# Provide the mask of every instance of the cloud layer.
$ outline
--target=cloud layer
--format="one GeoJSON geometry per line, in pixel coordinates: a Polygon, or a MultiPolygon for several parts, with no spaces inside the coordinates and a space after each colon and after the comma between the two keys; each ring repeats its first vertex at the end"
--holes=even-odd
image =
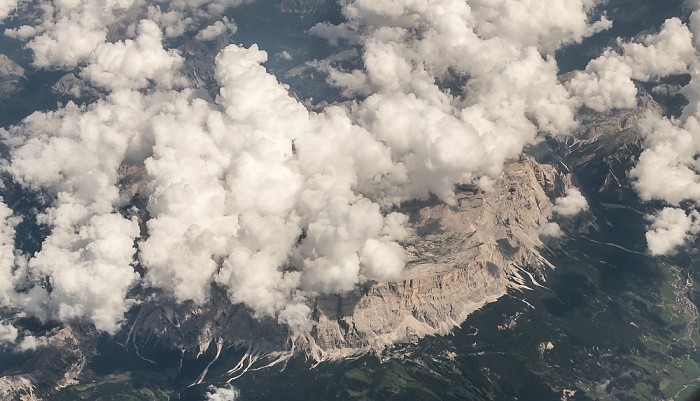
{"type": "MultiPolygon", "coordinates": [[[[400,242],[407,237],[406,216],[391,211],[404,201],[433,196],[453,204],[455,184],[477,183],[485,187],[499,175],[505,162],[517,156],[542,133],[562,136],[575,127],[574,112],[581,103],[558,79],[554,51],[611,25],[604,17],[591,18],[596,0],[552,0],[547,8],[533,0],[350,1],[344,4],[345,23],[337,27],[327,24],[314,29],[335,42],[347,41],[358,49],[357,69],[328,68],[329,80],[355,99],[311,113],[263,67],[268,55],[257,47],[228,46],[216,56],[217,97],[190,88],[179,72],[186,56],[164,46],[164,39],[187,33],[201,41],[235,30],[230,20],[211,21],[212,16],[242,1],[211,1],[152,3],[132,0],[110,1],[83,0],[72,3],[46,2],[44,22],[24,30],[37,67],[79,68],[85,80],[108,91],[106,98],[83,108],[70,103],[56,111],[35,113],[3,135],[11,157],[4,169],[21,185],[48,194],[52,202],[38,217],[51,231],[37,254],[4,259],[2,274],[7,277],[0,296],[37,316],[63,320],[85,319],[104,331],[115,332],[134,300],[130,291],[137,285],[158,289],[161,295],[182,302],[206,303],[212,286],[224,287],[233,303],[243,303],[260,316],[271,316],[295,329],[308,330],[309,299],[320,293],[344,293],[367,279],[390,280],[399,277],[406,261],[400,242]],[[464,82],[450,89],[445,81],[464,82]],[[117,41],[109,36],[124,31],[117,41]]],[[[683,28],[670,22],[659,37],[645,39],[642,50],[630,45],[622,59],[643,59],[645,51],[684,41],[683,28]]],[[[582,195],[574,190],[557,202],[557,212],[567,216],[588,207],[582,195]]],[[[5,243],[9,253],[14,234],[10,209],[6,209],[5,243]]],[[[679,70],[679,66],[645,66],[647,75],[679,70]]]]}

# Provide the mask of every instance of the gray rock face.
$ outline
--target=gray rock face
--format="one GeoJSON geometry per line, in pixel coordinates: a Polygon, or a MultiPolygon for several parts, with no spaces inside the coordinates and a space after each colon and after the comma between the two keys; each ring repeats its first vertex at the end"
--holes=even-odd
{"type": "Polygon", "coordinates": [[[68,73],[59,79],[52,87],[52,92],[60,96],[67,96],[74,99],[83,99],[93,101],[105,97],[102,93],[96,89],[91,87],[72,73],[68,73]]]}
{"type": "Polygon", "coordinates": [[[19,65],[5,55],[0,53],[0,98],[8,96],[20,89],[25,79],[25,70],[19,65]]]}
{"type": "Polygon", "coordinates": [[[19,77],[23,78],[25,75],[25,70],[19,65],[5,55],[0,53],[0,77],[19,77]]]}
{"type": "Polygon", "coordinates": [[[14,375],[12,376],[5,376],[0,378],[0,400],[5,401],[12,401],[16,400],[25,401],[37,401],[42,399],[35,394],[33,385],[29,378],[25,377],[28,375],[14,375]]]}
{"type": "Polygon", "coordinates": [[[198,41],[193,39],[186,42],[178,48],[185,57],[185,62],[181,71],[193,84],[197,88],[204,88],[208,89],[211,96],[215,98],[218,92],[219,88],[216,78],[215,58],[219,52],[232,43],[228,35],[221,35],[213,40],[205,42],[198,41]]]}
{"type": "Polygon", "coordinates": [[[228,295],[214,287],[211,294],[211,300],[203,306],[198,306],[191,303],[178,304],[161,300],[144,303],[130,328],[125,344],[131,350],[137,351],[150,343],[156,343],[167,349],[179,349],[199,354],[204,353],[211,343],[223,338],[227,345],[246,345],[269,351],[280,351],[289,348],[289,333],[287,328],[279,324],[273,319],[256,319],[250,311],[242,305],[231,305],[228,295]]]}

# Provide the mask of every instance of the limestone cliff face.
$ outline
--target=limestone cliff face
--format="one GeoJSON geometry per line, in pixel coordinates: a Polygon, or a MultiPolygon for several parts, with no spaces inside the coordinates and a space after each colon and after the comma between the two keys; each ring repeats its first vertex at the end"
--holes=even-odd
{"type": "Polygon", "coordinates": [[[484,192],[474,188],[460,188],[455,206],[437,202],[419,202],[406,206],[404,211],[410,215],[415,234],[404,244],[411,259],[400,281],[385,283],[368,283],[351,294],[321,296],[316,300],[314,312],[315,328],[306,338],[315,357],[331,357],[355,351],[378,350],[396,342],[411,342],[427,335],[444,334],[463,322],[471,312],[505,294],[508,287],[529,280],[543,280],[542,269],[548,264],[538,251],[543,246],[537,229],[547,222],[552,213],[553,199],[563,193],[571,184],[570,176],[558,174],[551,166],[539,164],[526,155],[522,160],[508,164],[492,191],[484,192]]]}

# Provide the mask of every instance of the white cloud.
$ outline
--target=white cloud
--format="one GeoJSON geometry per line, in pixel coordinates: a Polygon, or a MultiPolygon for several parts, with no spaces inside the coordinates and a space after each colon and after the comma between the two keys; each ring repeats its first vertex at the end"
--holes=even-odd
{"type": "Polygon", "coordinates": [[[32,304],[44,306],[51,316],[63,319],[86,318],[93,322],[99,329],[111,332],[117,329],[123,313],[130,307],[125,294],[138,277],[131,266],[134,253],[133,242],[140,235],[137,223],[120,216],[114,209],[122,203],[117,185],[117,169],[124,161],[127,150],[136,151],[140,144],[134,142],[141,100],[138,94],[121,93],[111,97],[108,103],[98,103],[88,111],[71,104],[57,112],[37,113],[29,117],[20,125],[12,128],[6,142],[10,146],[11,162],[7,169],[19,183],[37,189],[43,189],[56,198],[52,206],[38,218],[52,229],[40,251],[28,261],[27,268],[29,277],[50,279],[52,289],[49,295],[40,287],[35,287],[32,304]]]}
{"type": "Polygon", "coordinates": [[[151,20],[141,20],[138,26],[138,37],[134,40],[129,40],[113,43],[99,43],[89,57],[88,66],[82,69],[82,76],[98,86],[109,89],[127,88],[132,89],[141,89],[146,87],[152,82],[167,88],[177,84],[185,84],[183,78],[178,76],[178,71],[184,60],[175,50],[164,50],[162,43],[162,34],[160,28],[151,20]]]}
{"type": "Polygon", "coordinates": [[[13,306],[15,276],[14,272],[15,264],[15,226],[18,221],[12,217],[13,212],[5,203],[0,201],[0,304],[9,306],[13,306]]]}
{"type": "Polygon", "coordinates": [[[697,235],[700,231],[700,213],[693,211],[688,214],[682,209],[674,208],[665,208],[653,216],[649,216],[649,219],[652,223],[646,234],[648,248],[652,255],[661,255],[669,253],[690,240],[693,235],[697,235]]]}
{"type": "Polygon", "coordinates": [[[585,70],[576,74],[567,84],[570,91],[587,106],[598,111],[603,111],[616,108],[632,108],[636,106],[637,88],[631,79],[646,81],[674,74],[686,73],[689,65],[696,56],[692,41],[693,36],[690,30],[677,18],[671,18],[664,23],[659,33],[644,36],[639,42],[624,42],[618,38],[618,43],[622,50],[622,55],[610,49],[606,49],[600,57],[589,62],[585,70]]]}
{"type": "Polygon", "coordinates": [[[148,202],[148,236],[139,242],[138,259],[146,269],[144,284],[163,289],[180,301],[206,302],[211,284],[217,282],[228,290],[232,301],[245,303],[260,315],[274,316],[297,328],[308,327],[307,297],[319,292],[347,291],[365,278],[394,278],[403,267],[403,251],[394,241],[403,237],[400,214],[384,215],[379,204],[367,198],[358,188],[371,186],[393,167],[388,149],[363,128],[353,125],[343,109],[331,106],[324,114],[311,113],[261,66],[267,55],[256,48],[229,47],[217,58],[217,76],[223,88],[215,104],[191,90],[157,90],[147,94],[117,89],[104,100],[82,109],[70,103],[58,112],[36,113],[6,135],[12,158],[7,170],[24,186],[46,190],[55,201],[41,219],[52,229],[41,250],[26,265],[32,275],[52,281],[44,309],[49,316],[63,320],[86,319],[105,331],[114,332],[132,302],[125,294],[140,278],[134,271],[134,242],[140,235],[136,222],[122,217],[116,209],[128,203],[128,193],[119,193],[117,169],[124,165],[145,171],[141,193],[148,202]]]}
{"type": "Polygon", "coordinates": [[[4,345],[13,344],[16,342],[18,335],[18,330],[13,325],[4,323],[5,322],[0,322],[0,346],[4,345]]]}
{"type": "Polygon", "coordinates": [[[640,54],[648,53],[649,57],[639,56],[634,58],[642,65],[636,69],[656,70],[668,73],[689,72],[691,77],[690,83],[679,91],[689,100],[679,118],[667,118],[650,111],[637,124],[643,137],[644,149],[630,175],[634,182],[634,187],[643,201],[657,200],[670,204],[674,208],[665,208],[651,218],[652,223],[647,233],[647,241],[650,252],[655,255],[666,254],[685,244],[698,234],[698,215],[695,208],[700,200],[700,165],[696,157],[700,150],[700,67],[697,60],[700,43],[697,39],[700,27],[700,12],[696,11],[691,15],[689,28],[674,19],[667,21],[658,39],[645,40],[652,45],[652,50],[646,50],[638,45],[633,49],[640,54]],[[685,211],[678,206],[688,201],[690,210],[685,211]],[[664,55],[662,51],[671,52],[671,55],[664,55]]]}
{"type": "Polygon", "coordinates": [[[19,342],[18,349],[21,351],[32,351],[38,348],[43,347],[49,344],[49,340],[45,337],[37,337],[30,335],[25,335],[23,339],[19,342]]]}
{"type": "Polygon", "coordinates": [[[79,0],[75,1],[54,1],[43,3],[41,7],[44,13],[41,24],[35,28],[37,34],[26,46],[34,52],[34,64],[40,67],[69,67],[74,66],[86,60],[98,45],[105,42],[107,35],[107,27],[118,20],[118,14],[137,4],[137,0],[79,0]]]}
{"type": "Polygon", "coordinates": [[[364,271],[367,276],[382,281],[388,281],[397,279],[405,264],[405,259],[404,250],[397,244],[393,242],[384,242],[374,239],[369,239],[364,245],[360,254],[361,262],[364,267],[364,271]]]}
{"type": "Polygon", "coordinates": [[[207,395],[207,401],[236,401],[239,397],[239,391],[230,385],[225,386],[217,388],[210,386],[207,395]]]}
{"type": "MultiPolygon", "coordinates": [[[[577,215],[583,211],[588,210],[589,206],[586,199],[577,188],[570,187],[566,191],[566,195],[555,199],[553,209],[554,212],[560,216],[564,216],[568,217],[577,215]]],[[[539,226],[539,233],[541,237],[559,238],[564,236],[565,234],[558,223],[551,221],[539,226]]]]}
{"type": "Polygon", "coordinates": [[[588,209],[589,208],[587,200],[577,188],[568,188],[566,192],[566,196],[555,199],[554,211],[561,215],[568,216],[572,216],[588,209]]]}
{"type": "Polygon", "coordinates": [[[4,32],[4,35],[12,38],[25,41],[30,38],[37,34],[37,29],[31,26],[27,25],[23,25],[17,28],[11,29],[7,28],[4,32]]]}
{"type": "MultiPolygon", "coordinates": [[[[148,7],[148,18],[154,20],[163,28],[166,37],[170,38],[180,36],[189,31],[193,30],[197,31],[205,21],[208,21],[215,17],[221,16],[227,9],[254,2],[254,0],[177,0],[168,2],[160,1],[156,1],[148,7]]],[[[231,21],[227,22],[224,18],[224,27],[232,30],[232,34],[236,29],[235,24],[231,21]]],[[[216,30],[220,29],[220,25],[216,22],[213,29],[216,30]]]]}
{"type": "Polygon", "coordinates": [[[325,39],[333,46],[339,46],[341,40],[351,44],[359,44],[361,41],[361,33],[357,31],[357,29],[349,24],[345,23],[334,25],[327,22],[321,22],[323,23],[318,23],[309,29],[309,34],[325,39]]]}
{"type": "MultiPolygon", "coordinates": [[[[40,24],[8,31],[9,35],[25,40],[31,38],[27,46],[34,53],[34,64],[42,68],[63,67],[70,68],[90,62],[91,57],[101,57],[100,64],[110,64],[111,68],[118,68],[123,72],[129,68],[129,64],[140,62],[132,56],[136,49],[130,51],[132,57],[127,61],[118,60],[122,51],[133,47],[130,42],[114,43],[107,43],[107,38],[110,28],[136,15],[146,16],[159,25],[167,37],[177,37],[192,29],[197,29],[198,24],[222,13],[228,8],[251,2],[254,0],[206,0],[165,2],[141,0],[77,0],[73,1],[51,0],[40,4],[43,14],[40,24]],[[92,55],[98,48],[101,55],[92,55]],[[166,10],[161,12],[161,6],[166,10]],[[118,67],[113,63],[120,63],[118,67]]],[[[149,55],[150,51],[155,49],[147,37],[153,37],[151,28],[141,28],[149,30],[141,40],[149,43],[136,44],[136,48],[142,47],[139,59],[158,63],[157,58],[164,59],[158,51],[159,57],[149,55]]],[[[14,0],[6,0],[5,4],[0,3],[0,16],[14,4],[14,0]]],[[[232,29],[235,25],[228,23],[225,28],[232,29]]],[[[139,65],[138,68],[145,69],[149,65],[139,65]]]]}
{"type": "Polygon", "coordinates": [[[586,16],[598,2],[589,0],[578,1],[562,0],[555,0],[544,2],[536,0],[473,0],[468,2],[474,12],[474,16],[477,21],[477,32],[481,37],[488,38],[500,37],[527,46],[535,46],[545,54],[550,54],[565,44],[580,42],[583,38],[611,27],[613,23],[604,16],[590,25],[586,16]]]}
{"type": "Polygon", "coordinates": [[[575,126],[573,112],[578,103],[558,81],[556,63],[550,54],[565,43],[576,42],[607,24],[591,25],[587,14],[596,2],[557,2],[554,8],[541,7],[529,1],[508,1],[494,2],[442,0],[434,2],[391,2],[352,1],[343,8],[349,21],[336,28],[338,35],[331,35],[333,28],[325,25],[314,28],[335,43],[342,34],[357,32],[363,47],[364,68],[348,71],[330,68],[330,80],[350,95],[360,94],[369,96],[353,108],[352,118],[391,148],[395,167],[387,178],[384,193],[393,193],[392,202],[418,197],[425,198],[432,192],[448,203],[453,200],[453,184],[469,182],[484,175],[497,176],[505,160],[517,156],[525,145],[534,141],[538,131],[563,135],[575,126]],[[462,92],[446,93],[435,83],[450,71],[470,77],[462,92]],[[566,21],[551,17],[554,12],[568,16],[566,21]]]}
{"type": "Polygon", "coordinates": [[[285,50],[280,52],[276,55],[281,59],[289,61],[293,59],[293,56],[287,51],[285,50]]]}
{"type": "Polygon", "coordinates": [[[550,237],[557,238],[564,236],[564,234],[559,225],[555,222],[547,222],[541,226],[539,230],[540,236],[550,237]]]}
{"type": "Polygon", "coordinates": [[[579,72],[566,84],[569,90],[588,107],[599,112],[611,109],[619,109],[632,108],[636,106],[637,88],[631,79],[632,69],[622,58],[610,50],[606,50],[602,56],[588,63],[585,72],[579,72]]]}
{"type": "MultiPolygon", "coordinates": [[[[147,7],[141,2],[93,2],[82,0],[70,7],[63,3],[46,5],[47,16],[30,45],[39,66],[85,65],[82,76],[112,91],[105,99],[83,108],[70,103],[59,111],[35,113],[5,135],[11,158],[7,171],[22,185],[46,192],[54,201],[40,219],[52,230],[40,250],[19,271],[26,277],[51,281],[51,291],[40,288],[24,304],[41,305],[34,313],[65,320],[84,319],[109,332],[115,332],[132,302],[126,294],[136,283],[160,289],[178,301],[206,302],[212,283],[225,288],[232,302],[244,303],[259,316],[272,316],[296,329],[309,329],[309,299],[317,294],[349,291],[364,279],[390,280],[399,276],[406,260],[399,242],[407,235],[405,215],[386,212],[402,201],[434,195],[449,203],[454,202],[454,184],[476,182],[487,184],[541,132],[558,135],[575,128],[573,113],[578,103],[558,81],[553,51],[607,26],[607,21],[589,23],[589,13],[596,2],[588,0],[558,1],[551,10],[527,0],[490,2],[457,0],[376,2],[360,0],[346,4],[347,28],[361,45],[362,69],[330,72],[334,81],[368,97],[326,108],[322,113],[309,112],[262,66],[268,55],[254,45],[247,49],[232,44],[216,58],[216,78],[222,89],[213,101],[205,93],[176,87],[181,56],[163,47],[162,36],[178,36],[219,12],[242,1],[179,1],[148,7],[149,20],[140,21],[137,37],[107,44],[105,29],[131,7],[147,7]],[[138,223],[122,216],[118,209],[129,205],[131,193],[120,191],[118,170],[124,166],[143,172],[139,195],[147,202],[147,235],[140,239],[138,223]],[[469,79],[463,87],[450,93],[437,83],[450,72],[469,79]],[[143,279],[133,271],[136,260],[146,269],[143,279]]],[[[575,196],[558,206],[564,211],[583,207],[575,196]]],[[[221,24],[199,30],[202,40],[220,32],[221,24]]]]}
{"type": "Polygon", "coordinates": [[[127,290],[139,279],[132,267],[134,252],[133,243],[138,234],[138,226],[136,222],[127,220],[117,214],[105,214],[88,217],[81,216],[77,221],[62,222],[68,213],[86,213],[75,205],[65,205],[54,210],[50,220],[54,225],[51,235],[43,244],[40,252],[29,261],[29,267],[35,274],[50,277],[51,289],[49,298],[51,314],[64,322],[79,318],[85,318],[94,323],[97,329],[113,333],[117,330],[124,314],[131,305],[125,300],[127,290]],[[63,207],[75,209],[67,213],[63,207]]]}
{"type": "Polygon", "coordinates": [[[621,43],[624,57],[633,69],[632,79],[646,80],[686,72],[690,63],[695,57],[695,49],[692,41],[693,35],[687,26],[677,18],[672,18],[665,21],[658,34],[645,35],[640,42],[621,43]]]}
{"type": "Polygon", "coordinates": [[[213,24],[206,27],[200,30],[195,37],[197,40],[206,41],[215,39],[220,36],[226,34],[234,34],[237,30],[237,25],[226,17],[221,20],[217,21],[213,24]]]}
{"type": "Polygon", "coordinates": [[[700,176],[696,173],[697,163],[695,156],[700,148],[700,142],[697,135],[700,134],[700,126],[695,118],[691,117],[684,123],[669,120],[650,112],[639,123],[640,129],[645,136],[645,145],[647,149],[643,151],[636,165],[630,172],[630,176],[635,180],[634,185],[641,198],[646,201],[654,199],[666,201],[674,205],[678,205],[684,200],[700,200],[700,176]]]}
{"type": "Polygon", "coordinates": [[[12,12],[17,8],[18,4],[20,4],[22,0],[0,0],[0,25],[4,19],[12,12]]]}

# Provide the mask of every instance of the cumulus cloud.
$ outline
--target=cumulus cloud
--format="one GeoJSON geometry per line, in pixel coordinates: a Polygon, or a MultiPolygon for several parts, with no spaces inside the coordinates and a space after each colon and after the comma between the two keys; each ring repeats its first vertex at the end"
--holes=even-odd
{"type": "MultiPolygon", "coordinates": [[[[588,202],[578,189],[573,187],[566,189],[566,195],[555,199],[553,210],[557,215],[567,217],[574,216],[589,208],[588,202]]],[[[559,238],[564,236],[564,233],[559,224],[552,221],[550,221],[540,226],[539,231],[540,236],[545,237],[559,238]]]]}
{"type": "MultiPolygon", "coordinates": [[[[253,0],[178,0],[176,1],[154,1],[148,8],[148,17],[157,22],[164,30],[166,37],[170,38],[180,36],[187,32],[200,30],[202,23],[210,20],[223,14],[226,9],[254,2],[253,0]]],[[[213,24],[214,28],[208,27],[214,30],[218,30],[222,28],[232,29],[232,33],[235,32],[236,28],[232,21],[228,21],[224,19],[221,26],[218,22],[213,24]]],[[[210,30],[209,34],[214,33],[210,30]]]]}
{"type": "Polygon", "coordinates": [[[662,84],[652,87],[652,93],[668,97],[680,95],[680,92],[682,87],[679,85],[662,84]]]}
{"type": "Polygon", "coordinates": [[[49,298],[44,303],[52,315],[64,319],[87,317],[101,330],[114,332],[129,304],[124,301],[128,289],[138,277],[132,267],[134,253],[133,242],[139,235],[138,223],[119,215],[114,208],[122,202],[117,185],[117,171],[133,138],[128,134],[134,113],[138,113],[138,99],[128,96],[115,96],[111,115],[106,115],[98,108],[88,111],[71,104],[67,107],[56,112],[34,114],[18,126],[11,128],[5,143],[11,147],[11,163],[7,169],[19,183],[33,188],[46,190],[55,196],[55,203],[39,216],[40,221],[53,229],[43,244],[41,251],[29,259],[27,266],[33,277],[50,279],[51,294],[38,294],[49,298]]]}
{"type": "Polygon", "coordinates": [[[534,141],[538,131],[561,135],[576,126],[572,115],[577,103],[557,80],[557,66],[551,55],[560,46],[577,41],[609,25],[604,19],[591,25],[587,14],[596,2],[556,2],[556,7],[541,7],[533,2],[513,1],[492,2],[444,0],[429,3],[419,2],[379,3],[359,0],[348,3],[342,11],[349,21],[338,27],[335,35],[328,25],[315,27],[317,35],[325,36],[333,43],[352,32],[360,32],[364,68],[347,71],[332,67],[329,72],[331,82],[342,87],[348,95],[362,94],[368,97],[352,109],[352,118],[390,147],[396,166],[386,178],[387,188],[383,190],[395,202],[417,197],[424,198],[433,193],[446,202],[453,202],[453,184],[473,181],[484,176],[498,176],[505,160],[517,156],[525,145],[534,141]],[[447,93],[436,82],[451,72],[455,72],[469,78],[463,92],[447,93]],[[567,22],[551,16],[558,12],[567,16],[567,22]]]}
{"type": "Polygon", "coordinates": [[[217,77],[223,89],[213,104],[204,92],[160,90],[148,94],[122,89],[83,109],[71,104],[56,112],[36,113],[5,135],[12,159],[7,169],[20,184],[53,194],[55,203],[39,218],[52,229],[40,252],[29,259],[27,266],[34,276],[51,280],[51,289],[44,292],[47,315],[64,320],[86,319],[107,332],[114,332],[131,303],[126,293],[139,279],[133,268],[136,251],[132,245],[140,236],[137,222],[118,214],[118,208],[129,204],[128,193],[120,192],[118,170],[124,166],[143,171],[141,193],[148,206],[147,236],[138,242],[138,261],[147,269],[142,283],[162,289],[179,301],[206,302],[212,282],[227,288],[232,301],[245,303],[259,315],[275,316],[294,327],[308,326],[308,295],[351,290],[361,279],[394,279],[404,267],[403,249],[395,243],[405,235],[400,214],[384,214],[380,205],[360,192],[359,186],[379,180],[393,166],[388,149],[363,128],[353,125],[342,108],[332,107],[322,114],[309,113],[261,64],[268,56],[254,46],[249,49],[231,45],[217,57],[217,77]]]}
{"type": "MultiPolygon", "coordinates": [[[[197,27],[198,23],[219,15],[228,8],[251,2],[254,0],[206,0],[165,2],[138,0],[83,0],[69,1],[53,0],[41,3],[40,8],[43,13],[40,24],[23,26],[17,29],[8,31],[9,36],[24,39],[31,39],[26,46],[33,52],[35,65],[42,68],[63,67],[73,67],[88,63],[91,57],[100,59],[102,64],[107,63],[112,69],[117,68],[124,70],[134,66],[134,62],[145,73],[149,65],[140,65],[141,60],[132,56],[134,52],[141,52],[141,59],[152,51],[156,51],[149,62],[155,62],[157,66],[162,66],[158,59],[166,60],[154,44],[156,35],[152,27],[145,27],[141,23],[142,37],[133,42],[107,43],[108,33],[119,24],[130,24],[129,18],[134,15],[146,16],[164,30],[166,37],[177,37],[197,27]],[[96,50],[100,54],[93,54],[96,50]]],[[[17,0],[5,0],[0,5],[0,17],[10,11],[16,4],[17,0]]],[[[225,28],[231,29],[235,26],[230,22],[223,21],[225,28]]],[[[156,75],[167,71],[161,68],[156,75]]],[[[137,71],[132,70],[132,79],[137,71]]],[[[104,77],[101,84],[107,81],[104,77]]]]}
{"type": "Polygon", "coordinates": [[[33,51],[35,65],[42,67],[69,67],[74,66],[86,60],[98,45],[105,42],[107,37],[107,28],[118,20],[118,15],[137,4],[136,0],[124,0],[120,1],[108,0],[95,1],[91,0],[81,0],[74,2],[55,1],[43,3],[41,7],[43,14],[42,23],[34,28],[36,34],[26,46],[33,51]]]}
{"type": "Polygon", "coordinates": [[[35,280],[28,268],[26,258],[15,250],[15,226],[20,222],[21,218],[13,215],[13,211],[0,199],[0,307],[10,311],[22,311],[39,316],[44,316],[43,306],[46,296],[44,289],[33,285],[35,280]]]}
{"type": "Polygon", "coordinates": [[[547,222],[540,227],[539,232],[540,236],[556,238],[564,237],[564,233],[558,223],[554,222],[547,222]]]}
{"type": "Polygon", "coordinates": [[[49,339],[45,337],[37,337],[30,335],[25,335],[23,339],[19,343],[17,348],[21,351],[32,351],[38,348],[43,347],[49,344],[49,339]]]}
{"type": "Polygon", "coordinates": [[[239,397],[239,391],[230,385],[226,386],[217,388],[212,386],[209,387],[207,395],[207,401],[236,401],[239,397]]]}
{"type": "Polygon", "coordinates": [[[125,88],[134,89],[141,89],[147,87],[151,82],[166,87],[171,87],[177,83],[184,84],[183,78],[178,76],[178,71],[184,60],[175,50],[165,50],[162,45],[162,33],[157,24],[150,20],[143,20],[139,22],[137,39],[112,43],[99,43],[90,55],[88,64],[82,71],[82,76],[98,86],[109,89],[125,88]]]}
{"type": "Polygon", "coordinates": [[[671,18],[664,23],[659,33],[644,36],[637,42],[624,42],[618,38],[619,53],[609,48],[598,58],[588,63],[585,71],[576,73],[567,83],[569,90],[588,107],[598,111],[603,111],[615,108],[635,108],[637,90],[633,80],[647,81],[670,75],[685,73],[696,55],[693,43],[693,36],[689,28],[677,18],[671,18]]]}
{"type": "Polygon", "coordinates": [[[652,222],[649,229],[646,234],[646,237],[649,250],[652,255],[662,255],[671,252],[691,239],[693,235],[697,235],[700,230],[700,214],[696,211],[691,211],[688,215],[684,210],[677,208],[665,208],[656,214],[647,218],[652,222]]]}
{"type": "Polygon", "coordinates": [[[700,127],[696,118],[692,117],[688,119],[684,123],[670,120],[650,112],[639,123],[640,129],[645,136],[645,149],[640,156],[637,165],[630,171],[630,175],[635,181],[635,188],[643,200],[663,200],[677,206],[684,200],[700,200],[700,177],[697,173],[697,164],[696,155],[700,147],[700,143],[697,136],[700,132],[700,127]]]}
{"type": "Polygon", "coordinates": [[[218,21],[213,24],[206,27],[199,31],[195,37],[198,40],[205,41],[212,40],[225,34],[234,34],[237,30],[237,25],[226,17],[225,16],[222,20],[218,21]]]}
{"type": "MultiPolygon", "coordinates": [[[[36,305],[33,314],[63,320],[85,319],[106,332],[115,332],[132,302],[128,291],[137,284],[162,290],[162,295],[180,301],[206,302],[213,284],[226,290],[232,302],[245,304],[259,316],[272,316],[296,329],[308,330],[309,300],[318,294],[347,292],[366,279],[391,280],[400,277],[406,257],[399,243],[406,238],[406,217],[390,210],[405,200],[435,196],[448,203],[454,202],[454,184],[493,181],[508,160],[518,156],[525,145],[535,142],[538,133],[564,134],[576,125],[573,116],[578,103],[558,81],[554,51],[610,25],[606,18],[590,24],[589,14],[597,2],[589,0],[555,1],[550,9],[528,0],[470,1],[455,0],[378,2],[359,0],[344,4],[347,32],[354,32],[363,67],[348,71],[329,69],[334,82],[366,97],[311,113],[262,66],[268,55],[256,47],[229,46],[216,57],[216,78],[221,89],[214,100],[205,92],[177,86],[182,56],[163,47],[163,37],[180,35],[220,11],[241,1],[194,1],[152,4],[130,39],[106,43],[106,29],[129,10],[147,6],[137,1],[104,2],[81,0],[69,8],[63,1],[45,5],[47,17],[29,44],[38,66],[82,66],[82,76],[112,92],[104,99],[83,108],[70,103],[56,112],[38,112],[8,130],[4,138],[11,157],[5,169],[21,185],[48,194],[52,202],[38,217],[51,231],[38,254],[7,261],[13,284],[21,278],[33,288],[21,305],[36,305]],[[125,209],[134,208],[133,195],[146,205],[145,233],[125,209]],[[467,83],[456,90],[446,90],[439,82],[455,73],[467,83]],[[137,182],[131,191],[120,185],[126,171],[136,172],[137,182]],[[138,263],[143,267],[143,278],[133,268],[138,263]]],[[[559,206],[563,214],[586,205],[581,193],[568,195],[559,206]]],[[[217,23],[198,31],[202,41],[223,29],[217,23]]],[[[5,289],[15,298],[15,283],[5,289]]]]}
{"type": "Polygon", "coordinates": [[[353,26],[347,23],[343,23],[336,25],[331,24],[327,22],[323,22],[315,25],[309,29],[309,34],[325,39],[333,46],[339,46],[340,42],[344,41],[350,44],[357,44],[361,43],[361,33],[353,26]]]}
{"type": "Polygon", "coordinates": [[[15,281],[15,227],[18,222],[17,219],[12,217],[13,212],[4,202],[0,201],[0,305],[11,306],[14,304],[13,298],[15,281]]]}
{"type": "Polygon", "coordinates": [[[293,59],[293,57],[288,51],[284,50],[284,51],[278,53],[277,56],[278,57],[284,60],[285,60],[289,61],[293,59]]]}
{"type": "Polygon", "coordinates": [[[18,330],[13,325],[4,323],[5,322],[0,322],[0,346],[5,345],[11,345],[15,343],[17,339],[18,335],[18,330]]]}
{"type": "MultiPolygon", "coordinates": [[[[700,151],[700,67],[697,60],[700,43],[697,39],[700,34],[700,12],[696,11],[691,15],[689,27],[679,26],[680,22],[669,19],[664,26],[667,34],[660,33],[661,39],[654,41],[657,47],[660,42],[674,45],[666,51],[673,51],[676,56],[668,58],[660,57],[656,61],[638,57],[642,62],[641,69],[671,72],[689,72],[691,79],[688,85],[679,90],[687,98],[688,103],[679,118],[668,118],[650,111],[639,121],[638,126],[643,137],[644,149],[630,175],[634,182],[634,187],[643,201],[657,200],[672,205],[672,208],[665,208],[651,218],[652,223],[647,234],[647,240],[650,252],[655,255],[668,253],[687,242],[698,233],[697,214],[695,208],[700,200],[700,177],[697,156],[700,151]],[[690,210],[684,211],[679,205],[688,204],[690,210]],[[649,69],[650,62],[656,65],[649,69]],[[684,63],[688,66],[683,68],[684,63]]],[[[643,53],[647,51],[638,46],[634,50],[643,53]]],[[[660,51],[656,48],[651,53],[660,51]]]]}
{"type": "Polygon", "coordinates": [[[20,4],[21,0],[0,0],[0,23],[12,12],[17,8],[18,4],[20,4]]]}
{"type": "Polygon", "coordinates": [[[544,2],[533,0],[499,0],[495,1],[485,0],[475,0],[468,2],[473,10],[478,23],[476,32],[481,36],[487,38],[499,37],[528,46],[534,46],[546,54],[550,54],[565,44],[580,42],[583,38],[611,27],[612,23],[604,15],[597,21],[590,24],[585,16],[599,3],[594,0],[573,1],[559,0],[544,2]]]}
{"type": "Polygon", "coordinates": [[[565,216],[572,216],[588,209],[588,202],[578,189],[574,188],[568,188],[565,196],[556,199],[553,210],[559,214],[565,216]]]}

